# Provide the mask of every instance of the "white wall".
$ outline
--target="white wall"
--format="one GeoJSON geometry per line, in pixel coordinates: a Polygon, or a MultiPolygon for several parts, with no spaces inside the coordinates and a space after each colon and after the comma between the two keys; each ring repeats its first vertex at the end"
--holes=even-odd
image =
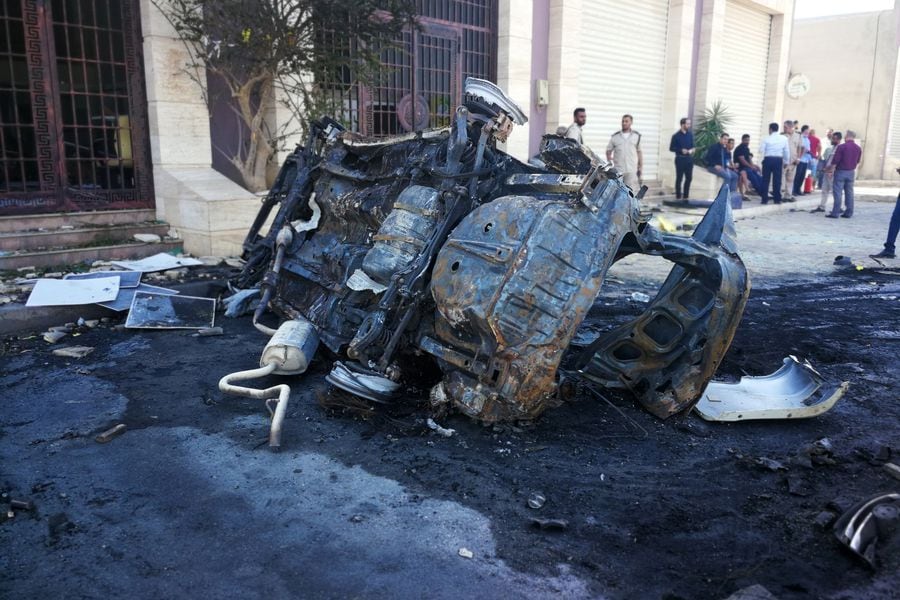
{"type": "Polygon", "coordinates": [[[785,117],[800,120],[822,133],[829,127],[840,131],[855,130],[864,149],[858,177],[880,179],[899,178],[892,170],[900,164],[900,157],[888,157],[885,153],[889,135],[897,61],[897,14],[896,10],[802,20],[795,21],[790,60],[791,72],[805,74],[810,79],[810,92],[797,100],[786,96],[784,107],[785,117]]]}

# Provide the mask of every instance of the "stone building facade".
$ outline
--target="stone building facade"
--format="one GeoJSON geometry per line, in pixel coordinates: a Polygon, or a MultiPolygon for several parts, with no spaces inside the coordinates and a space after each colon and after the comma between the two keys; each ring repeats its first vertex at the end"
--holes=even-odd
{"type": "MultiPolygon", "coordinates": [[[[418,0],[424,26],[408,62],[393,66],[412,72],[412,90],[398,84],[360,92],[346,99],[347,122],[373,135],[422,126],[400,120],[402,103],[422,103],[430,127],[439,123],[460,99],[462,79],[473,74],[494,80],[525,109],[530,122],[514,132],[505,149],[523,161],[536,153],[541,136],[571,122],[574,107],[587,108],[586,144],[602,154],[623,113],[634,114],[634,127],[643,134],[644,179],[657,189],[674,181],[674,169],[667,143],[681,116],[691,116],[720,99],[734,114],[733,132],[760,138],[768,121],[782,118],[793,10],[793,0],[418,0]]],[[[19,173],[0,182],[0,213],[150,206],[183,237],[185,250],[198,255],[238,255],[243,235],[260,205],[260,196],[248,192],[213,167],[214,148],[209,111],[198,84],[184,71],[189,58],[171,25],[150,0],[12,0],[17,15],[0,15],[10,28],[23,31],[23,40],[0,50],[8,54],[11,67],[6,76],[0,67],[0,120],[6,138],[38,135],[33,149],[3,146],[3,173],[19,173]],[[55,80],[53,69],[64,63],[68,70],[55,80]],[[65,47],[67,59],[56,56],[65,47]]],[[[277,102],[269,112],[274,125],[289,117],[277,102]]],[[[716,182],[697,174],[696,191],[712,190],[716,182]]]]}

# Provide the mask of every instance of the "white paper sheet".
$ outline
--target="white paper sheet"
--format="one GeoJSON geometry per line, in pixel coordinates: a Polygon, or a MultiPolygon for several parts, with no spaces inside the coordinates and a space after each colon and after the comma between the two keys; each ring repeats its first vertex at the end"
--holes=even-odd
{"type": "Polygon", "coordinates": [[[160,253],[143,259],[132,261],[112,261],[111,264],[128,270],[146,272],[153,272],[192,266],[198,266],[204,264],[199,260],[185,257],[179,258],[166,253],[160,253]]]}
{"type": "Polygon", "coordinates": [[[114,300],[119,292],[119,277],[108,277],[95,279],[73,280],[39,279],[36,283],[26,303],[27,307],[42,306],[57,306],[90,304],[114,300]]]}

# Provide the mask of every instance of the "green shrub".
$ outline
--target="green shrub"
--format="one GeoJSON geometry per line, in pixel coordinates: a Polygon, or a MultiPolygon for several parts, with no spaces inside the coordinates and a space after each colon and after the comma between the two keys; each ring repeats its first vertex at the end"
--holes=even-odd
{"type": "Polygon", "coordinates": [[[705,156],[707,151],[712,145],[717,144],[722,133],[726,133],[732,118],[726,107],[720,101],[716,101],[711,107],[706,109],[695,121],[693,130],[695,147],[694,160],[695,164],[705,166],[705,156]]]}

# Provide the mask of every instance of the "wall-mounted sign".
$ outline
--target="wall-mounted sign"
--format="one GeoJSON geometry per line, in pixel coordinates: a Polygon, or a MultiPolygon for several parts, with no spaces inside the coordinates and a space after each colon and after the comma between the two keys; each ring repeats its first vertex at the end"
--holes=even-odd
{"type": "Polygon", "coordinates": [[[810,89],[810,80],[805,74],[795,74],[789,78],[786,87],[786,92],[788,96],[794,99],[797,99],[807,94],[810,89]]]}

